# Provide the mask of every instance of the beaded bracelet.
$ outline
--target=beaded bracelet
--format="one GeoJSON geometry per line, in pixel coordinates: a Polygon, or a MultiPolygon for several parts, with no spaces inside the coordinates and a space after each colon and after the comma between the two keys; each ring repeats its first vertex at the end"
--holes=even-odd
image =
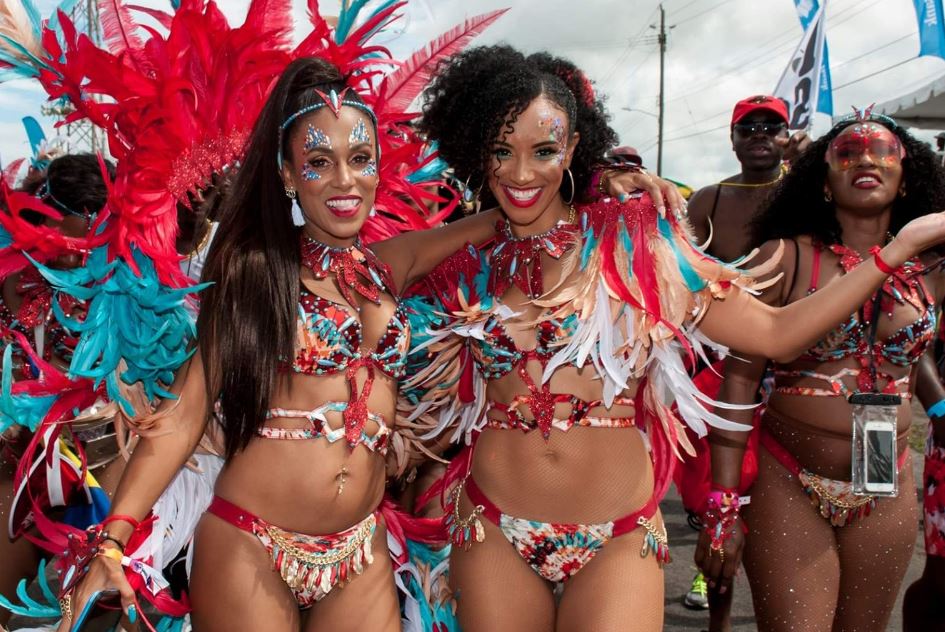
{"type": "MultiPolygon", "coordinates": [[[[735,521],[739,518],[739,508],[750,503],[750,497],[740,497],[736,489],[717,487],[708,493],[707,508],[703,515],[703,524],[710,537],[710,550],[719,554],[720,558],[724,561],[724,545],[732,536],[734,532],[735,521]]],[[[742,526],[743,532],[747,530],[743,522],[742,526]]]]}

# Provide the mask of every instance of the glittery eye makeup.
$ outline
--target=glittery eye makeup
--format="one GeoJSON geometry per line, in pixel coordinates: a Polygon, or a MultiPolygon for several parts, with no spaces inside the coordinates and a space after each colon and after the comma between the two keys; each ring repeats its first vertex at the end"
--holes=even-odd
{"type": "Polygon", "coordinates": [[[365,143],[371,143],[371,137],[363,120],[358,120],[357,124],[352,129],[349,135],[348,142],[350,147],[365,143]]]}
{"type": "Polygon", "coordinates": [[[302,167],[301,172],[302,179],[305,181],[313,181],[321,179],[321,177],[310,163],[306,162],[302,167]]]}
{"type": "Polygon", "coordinates": [[[362,176],[370,177],[378,175],[376,161],[370,159],[367,164],[361,172],[362,176]]]}
{"type": "Polygon", "coordinates": [[[564,162],[566,151],[566,131],[561,117],[552,114],[548,111],[540,113],[539,125],[543,134],[546,130],[548,134],[548,141],[559,144],[561,146],[559,150],[555,155],[555,160],[559,165],[564,162]]]}
{"type": "Polygon", "coordinates": [[[303,151],[308,152],[318,148],[328,149],[332,149],[331,141],[327,134],[322,129],[309,125],[306,132],[303,147],[303,151]]]}

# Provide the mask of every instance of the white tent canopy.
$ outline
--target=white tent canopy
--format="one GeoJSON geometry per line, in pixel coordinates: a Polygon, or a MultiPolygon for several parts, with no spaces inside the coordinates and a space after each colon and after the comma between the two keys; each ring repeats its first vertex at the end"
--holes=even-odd
{"type": "MultiPolygon", "coordinates": [[[[945,129],[945,75],[928,83],[916,90],[898,98],[885,102],[876,104],[873,111],[893,117],[904,126],[909,127],[927,129],[945,129]]],[[[835,122],[841,117],[833,117],[835,122]]]]}

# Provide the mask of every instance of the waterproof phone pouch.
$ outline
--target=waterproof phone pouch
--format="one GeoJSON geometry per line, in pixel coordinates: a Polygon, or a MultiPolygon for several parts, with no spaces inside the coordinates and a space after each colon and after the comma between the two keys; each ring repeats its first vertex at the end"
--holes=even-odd
{"type": "Polygon", "coordinates": [[[898,493],[897,420],[898,409],[902,401],[900,395],[873,393],[857,393],[850,396],[849,401],[852,408],[852,482],[854,494],[861,495],[895,497],[898,493]]]}

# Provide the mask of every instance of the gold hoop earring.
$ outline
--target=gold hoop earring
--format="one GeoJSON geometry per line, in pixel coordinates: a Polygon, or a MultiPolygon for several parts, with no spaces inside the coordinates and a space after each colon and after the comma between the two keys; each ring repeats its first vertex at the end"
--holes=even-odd
{"type": "Polygon", "coordinates": [[[832,193],[829,189],[825,189],[823,197],[825,202],[832,202],[833,198],[832,193]]]}
{"type": "Polygon", "coordinates": [[[569,206],[573,204],[576,192],[575,180],[571,171],[570,168],[568,168],[565,170],[569,177],[571,186],[571,194],[569,199],[564,203],[569,206]]]}
{"type": "Polygon", "coordinates": [[[286,185],[285,188],[285,194],[290,200],[294,200],[297,196],[297,193],[295,189],[288,185],[286,185]]]}

